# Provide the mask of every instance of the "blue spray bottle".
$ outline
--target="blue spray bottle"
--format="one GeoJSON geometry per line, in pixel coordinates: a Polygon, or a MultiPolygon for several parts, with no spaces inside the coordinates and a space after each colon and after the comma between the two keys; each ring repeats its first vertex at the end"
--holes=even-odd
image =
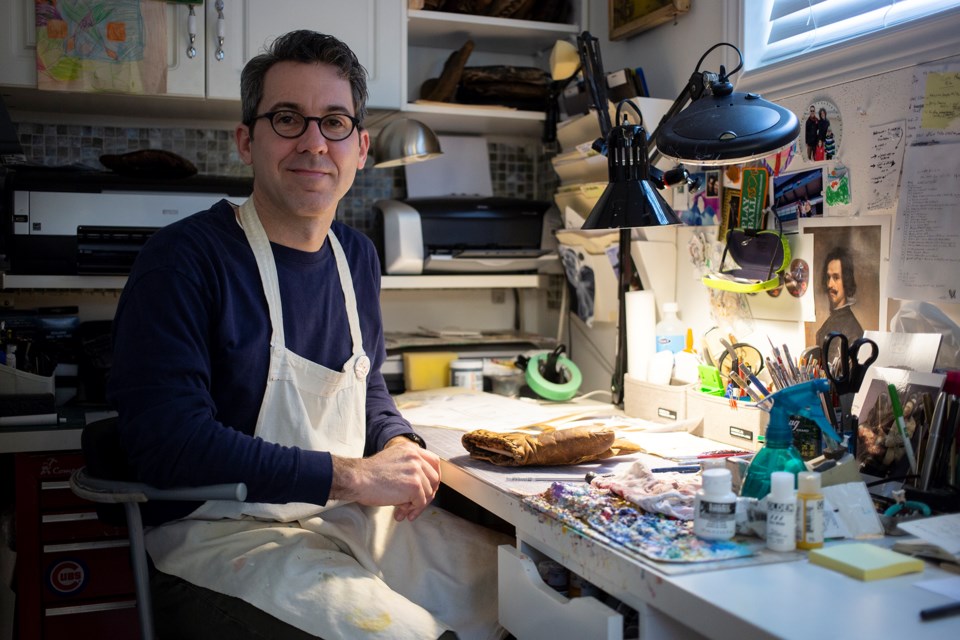
{"type": "Polygon", "coordinates": [[[795,474],[806,471],[805,464],[799,452],[793,444],[793,436],[789,421],[790,416],[802,416],[813,420],[828,435],[840,441],[830,422],[823,412],[820,395],[829,391],[830,383],[825,379],[813,379],[783,389],[772,394],[762,401],[759,406],[770,414],[763,448],[756,453],[747,471],[740,495],[761,499],[771,491],[771,474],[776,471],[786,471],[795,474]]]}

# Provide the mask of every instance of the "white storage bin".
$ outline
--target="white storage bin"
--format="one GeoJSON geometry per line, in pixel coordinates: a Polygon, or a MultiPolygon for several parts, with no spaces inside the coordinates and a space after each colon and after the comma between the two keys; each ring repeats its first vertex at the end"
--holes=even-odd
{"type": "Polygon", "coordinates": [[[623,617],[593,597],[566,598],[543,582],[531,558],[510,545],[503,545],[498,548],[498,591],[500,624],[521,640],[548,638],[552,640],[623,640],[623,617]]]}
{"type": "Polygon", "coordinates": [[[737,408],[731,408],[729,398],[709,395],[690,388],[687,392],[686,414],[688,418],[702,418],[703,422],[695,433],[700,436],[752,451],[757,451],[763,446],[758,437],[764,435],[769,417],[768,413],[760,409],[752,402],[737,402],[737,408]]]}
{"type": "Polygon", "coordinates": [[[624,381],[624,411],[629,416],[654,421],[673,421],[682,420],[687,417],[686,399],[687,391],[694,389],[695,385],[683,383],[664,385],[654,384],[639,380],[627,374],[624,381]]]}

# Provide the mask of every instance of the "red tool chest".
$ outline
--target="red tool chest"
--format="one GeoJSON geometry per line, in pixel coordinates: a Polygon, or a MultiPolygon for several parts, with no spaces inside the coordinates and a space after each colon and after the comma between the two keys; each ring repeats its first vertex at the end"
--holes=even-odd
{"type": "Polygon", "coordinates": [[[98,520],[94,503],[77,498],[69,488],[70,474],[84,464],[81,452],[16,453],[15,467],[16,497],[17,604],[19,637],[44,640],[107,637],[120,640],[139,638],[135,597],[126,531],[123,527],[107,524],[98,520]]]}

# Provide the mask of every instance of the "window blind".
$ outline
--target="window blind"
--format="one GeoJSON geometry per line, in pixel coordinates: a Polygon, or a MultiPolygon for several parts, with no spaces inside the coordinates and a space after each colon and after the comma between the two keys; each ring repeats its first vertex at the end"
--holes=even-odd
{"type": "MultiPolygon", "coordinates": [[[[771,0],[766,38],[756,39],[765,48],[757,60],[762,65],[790,58],[800,54],[924,17],[958,5],[958,0],[771,0]]],[[[750,5],[745,3],[745,8],[749,9],[750,5]]]]}

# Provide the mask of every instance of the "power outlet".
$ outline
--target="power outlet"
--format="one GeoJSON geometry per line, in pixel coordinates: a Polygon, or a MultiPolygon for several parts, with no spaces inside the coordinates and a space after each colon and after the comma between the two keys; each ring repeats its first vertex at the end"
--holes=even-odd
{"type": "Polygon", "coordinates": [[[506,300],[506,294],[505,290],[501,289],[493,289],[491,292],[491,300],[493,304],[504,304],[506,300]]]}

